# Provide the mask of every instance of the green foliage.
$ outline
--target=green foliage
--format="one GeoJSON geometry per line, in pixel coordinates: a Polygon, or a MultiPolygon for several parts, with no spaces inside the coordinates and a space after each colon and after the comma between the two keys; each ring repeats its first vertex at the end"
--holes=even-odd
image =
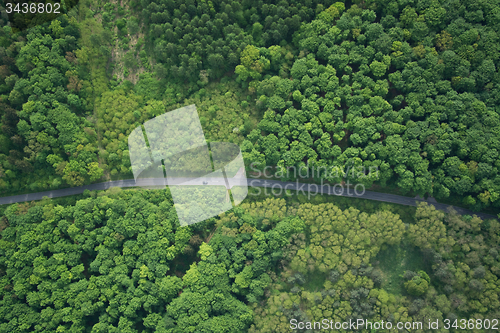
{"type": "MultiPolygon", "coordinates": [[[[498,5],[490,2],[357,1],[350,7],[331,1],[210,2],[146,0],[127,4],[141,15],[130,15],[126,6],[96,2],[56,19],[20,33],[7,26],[0,30],[0,192],[39,191],[62,186],[77,186],[107,178],[131,178],[127,135],[147,120],[183,105],[196,104],[207,140],[240,143],[246,163],[275,166],[280,170],[305,165],[326,171],[312,178],[336,183],[349,180],[366,185],[397,187],[400,192],[463,203],[477,210],[500,205],[498,166],[500,134],[499,99],[498,5]],[[114,66],[109,57],[123,51],[123,69],[129,81],[107,80],[114,66]],[[361,169],[375,168],[379,171],[365,175],[361,169]]],[[[179,228],[167,193],[115,191],[103,193],[85,192],[82,199],[61,206],[49,201],[8,206],[0,220],[0,331],[70,332],[289,332],[289,319],[342,321],[352,318],[398,321],[456,318],[498,318],[499,222],[443,213],[425,205],[417,207],[415,217],[405,216],[406,227],[396,211],[385,207],[361,213],[348,198],[336,205],[273,200],[250,202],[217,218],[191,227],[179,228]],[[377,252],[400,247],[420,249],[425,265],[395,269],[397,278],[378,262],[377,252]],[[218,227],[209,235],[215,220],[218,227]]]]}
{"type": "MultiPolygon", "coordinates": [[[[89,75],[83,70],[91,50],[77,49],[77,39],[79,35],[79,25],[74,17],[63,15],[49,23],[37,26],[26,31],[23,43],[17,46],[13,44],[8,57],[1,58],[8,64],[0,66],[6,70],[5,81],[8,91],[0,98],[2,105],[0,113],[2,125],[2,152],[3,170],[16,181],[2,182],[2,190],[11,192],[24,191],[39,191],[55,188],[64,183],[73,186],[91,182],[99,179],[102,172],[97,163],[97,137],[92,122],[87,119],[85,113],[91,110],[92,90],[89,75]],[[92,168],[91,177],[88,173],[92,168]]],[[[8,38],[15,38],[9,31],[8,38]]]]}
{"type": "Polygon", "coordinates": [[[139,32],[139,27],[138,20],[134,17],[133,17],[129,19],[126,24],[127,28],[129,34],[135,34],[139,32]]]}
{"type": "Polygon", "coordinates": [[[405,287],[407,291],[410,295],[417,296],[424,295],[427,291],[429,286],[429,282],[425,279],[424,278],[420,272],[419,273],[419,274],[414,276],[411,280],[405,282],[405,287]]]}
{"type": "Polygon", "coordinates": [[[164,312],[166,305],[176,298],[183,287],[182,280],[173,274],[166,277],[167,271],[178,269],[174,259],[179,256],[187,245],[192,233],[188,228],[178,229],[178,223],[170,216],[171,200],[164,191],[150,193],[133,191],[127,192],[123,191],[116,194],[102,193],[96,198],[87,198],[67,206],[55,205],[48,200],[33,206],[13,205],[6,210],[4,218],[10,224],[2,233],[2,239],[0,247],[2,272],[0,278],[2,286],[2,304],[3,314],[0,323],[0,331],[26,330],[36,332],[48,330],[67,330],[84,333],[89,324],[94,329],[105,327],[110,330],[117,330],[125,321],[135,325],[144,322],[146,327],[158,324],[159,320],[154,314],[164,312]],[[21,309],[30,319],[18,320],[21,309]],[[92,318],[101,317],[97,324],[92,318]],[[10,271],[9,275],[4,274],[6,269],[10,271]]]}
{"type": "MultiPolygon", "coordinates": [[[[379,234],[365,243],[361,235],[372,227],[379,232],[387,229],[368,221],[380,212],[369,217],[351,208],[341,212],[336,206],[303,204],[299,206],[289,205],[285,210],[280,201],[251,204],[251,209],[261,216],[274,216],[299,215],[304,220],[306,228],[292,236],[283,251],[283,270],[273,278],[265,308],[255,302],[252,306],[255,314],[254,323],[248,332],[260,332],[265,331],[286,332],[290,327],[290,320],[319,321],[326,316],[340,322],[355,316],[377,320],[399,321],[404,320],[423,321],[430,315],[441,320],[459,312],[463,317],[474,317],[480,314],[495,313],[499,301],[492,289],[486,291],[487,282],[483,279],[489,279],[491,288],[495,288],[498,261],[497,236],[492,230],[498,230],[498,221],[492,220],[485,225],[478,217],[462,217],[454,213],[438,217],[436,222],[444,218],[447,222],[446,232],[457,241],[464,239],[474,239],[473,244],[460,242],[461,246],[450,249],[444,240],[436,240],[438,252],[426,250],[423,246],[421,253],[413,251],[412,255],[423,256],[430,261],[431,276],[422,270],[404,272],[405,283],[400,284],[408,291],[406,296],[398,289],[387,285],[386,276],[396,265],[407,265],[408,257],[402,258],[402,262],[396,261],[387,262],[381,271],[378,262],[379,257],[362,262],[354,259],[359,255],[368,256],[376,254],[380,249],[379,245],[393,236],[379,234]],[[331,240],[344,242],[349,247],[332,245],[331,240]],[[486,278],[488,269],[496,272],[486,278]],[[359,220],[363,227],[355,227],[359,220]],[[318,289],[318,278],[323,280],[318,289]],[[360,248],[360,244],[366,244],[365,249],[360,248]]],[[[435,212],[434,207],[422,205],[417,208],[416,225],[433,233],[441,227],[428,226],[426,217],[435,212]]],[[[415,229],[407,233],[401,233],[399,239],[409,247],[414,246],[409,242],[415,229]]],[[[394,251],[399,245],[389,247],[386,251],[394,251]]],[[[381,224],[385,223],[388,218],[381,218],[381,224]]],[[[389,225],[397,226],[393,221],[389,225]]]]}
{"type": "Polygon", "coordinates": [[[411,295],[421,295],[428,287],[428,293],[432,292],[431,281],[447,294],[452,293],[448,298],[444,295],[440,295],[435,304],[441,309],[451,311],[448,300],[460,299],[460,304],[456,304],[456,311],[472,313],[477,312],[486,312],[500,304],[497,297],[491,298],[493,284],[489,284],[487,280],[494,279],[500,273],[498,269],[496,243],[498,237],[495,231],[498,227],[498,220],[483,221],[476,216],[468,216],[462,217],[453,212],[446,216],[436,211],[434,207],[423,204],[417,208],[416,219],[416,224],[410,227],[409,238],[411,242],[421,248],[432,267],[432,274],[430,278],[426,272],[420,271],[416,273],[410,272],[404,275],[410,280],[404,284],[411,295]],[[491,271],[492,275],[486,275],[487,271],[491,271]]]}
{"type": "MultiPolygon", "coordinates": [[[[169,77],[183,83],[185,79],[196,82],[201,71],[207,71],[211,79],[215,79],[234,69],[239,63],[240,57],[248,46],[257,47],[268,47],[272,45],[284,46],[291,41],[294,32],[298,30],[303,21],[307,22],[313,17],[316,4],[325,2],[321,0],[305,1],[273,1],[269,3],[245,1],[207,2],[192,3],[188,1],[182,1],[174,6],[160,1],[148,0],[142,3],[141,16],[146,26],[150,42],[148,46],[153,53],[156,61],[164,64],[169,77]]],[[[239,68],[238,73],[245,81],[248,76],[243,68],[239,68]]],[[[334,9],[341,12],[338,4],[334,9]]]]}
{"type": "Polygon", "coordinates": [[[256,124],[255,114],[241,113],[241,105],[247,100],[242,100],[245,96],[234,82],[226,84],[209,84],[206,88],[187,99],[181,98],[182,91],[179,86],[169,85],[164,93],[165,100],[158,100],[158,96],[162,94],[163,85],[149,73],[140,74],[140,79],[132,89],[128,90],[123,86],[116,90],[105,92],[96,104],[97,128],[102,135],[100,142],[102,148],[99,153],[101,158],[102,167],[115,178],[122,177],[131,178],[131,168],[128,152],[128,136],[130,132],[148,120],[169,111],[186,105],[195,104],[197,108],[206,138],[215,141],[226,141],[240,143],[243,139],[243,134],[250,132],[256,124]]]}
{"type": "Polygon", "coordinates": [[[419,234],[418,229],[405,233],[402,221],[387,209],[368,214],[352,208],[341,210],[333,204],[288,204],[282,199],[248,202],[214,219],[187,227],[179,227],[168,191],[123,191],[119,190],[87,194],[86,198],[64,206],[47,199],[35,204],[13,204],[6,209],[2,218],[7,223],[1,233],[0,250],[0,305],[3,311],[0,323],[1,331],[29,330],[35,332],[55,328],[85,333],[86,328],[136,332],[139,325],[143,332],[184,332],[188,331],[231,332],[287,331],[290,318],[307,318],[315,322],[326,316],[341,322],[356,314],[374,320],[422,321],[430,315],[442,318],[458,311],[465,316],[492,316],[500,303],[495,288],[496,276],[500,274],[497,249],[499,224],[496,220],[483,221],[476,217],[461,217],[455,214],[435,216],[431,226],[428,221],[435,211],[434,207],[420,205],[415,216],[416,228],[428,230],[432,250],[419,242],[423,254],[432,264],[432,276],[421,270],[404,272],[405,286],[409,295],[394,294],[384,288],[384,276],[378,266],[376,254],[387,245],[397,248],[401,242],[415,242],[413,233],[419,234]],[[441,241],[442,236],[431,237],[445,219],[445,234],[456,243],[441,241]],[[19,311],[30,315],[20,322],[19,311]],[[217,227],[209,237],[214,221],[217,227]]]}
{"type": "Polygon", "coordinates": [[[261,73],[270,67],[270,61],[264,57],[260,55],[259,49],[252,45],[247,45],[241,54],[241,65],[236,66],[235,72],[238,76],[238,80],[246,82],[247,78],[258,79],[261,77],[261,73]]]}
{"type": "MultiPolygon", "coordinates": [[[[460,5],[461,10],[436,3],[401,6],[397,3],[383,4],[376,1],[370,4],[354,5],[343,13],[341,6],[334,5],[325,10],[323,6],[318,6],[316,19],[302,25],[292,38],[298,56],[288,65],[289,71],[270,67],[268,75],[249,83],[249,92],[256,95],[257,106],[263,110],[273,109],[274,116],[266,112],[259,126],[263,139],[251,140],[258,152],[268,155],[264,137],[273,135],[279,143],[266,161],[274,166],[297,168],[301,164],[332,169],[355,165],[366,168],[377,168],[379,172],[374,177],[352,180],[370,186],[374,183],[397,186],[401,192],[422,195],[430,195],[443,200],[458,200],[476,210],[489,207],[500,208],[500,190],[496,177],[500,119],[498,115],[495,83],[498,78],[498,55],[488,51],[496,47],[492,39],[481,39],[480,34],[497,38],[495,23],[475,20],[467,13],[472,4],[460,5]],[[478,173],[480,164],[483,172],[478,173]]],[[[340,182],[342,177],[324,177],[325,181],[340,182]]],[[[485,14],[492,10],[481,7],[485,14]]],[[[252,152],[247,158],[259,156],[252,152]]]]}

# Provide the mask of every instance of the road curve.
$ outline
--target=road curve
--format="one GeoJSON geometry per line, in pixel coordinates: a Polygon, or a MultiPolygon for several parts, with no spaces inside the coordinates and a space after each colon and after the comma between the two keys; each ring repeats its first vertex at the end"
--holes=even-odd
{"type": "MultiPolygon", "coordinates": [[[[285,190],[297,191],[305,195],[312,195],[323,194],[357,198],[372,200],[410,206],[416,206],[421,202],[426,202],[433,205],[438,209],[447,212],[451,209],[463,215],[476,215],[484,219],[491,218],[496,218],[496,216],[488,214],[475,212],[459,207],[435,202],[435,200],[426,200],[419,198],[414,198],[385,193],[366,191],[362,192],[360,188],[356,194],[352,188],[336,186],[336,188],[330,185],[323,185],[311,184],[296,182],[286,182],[274,180],[254,179],[240,179],[236,178],[228,178],[229,187],[238,186],[244,186],[264,188],[264,191],[272,195],[273,191],[278,195],[285,190]]],[[[93,184],[82,186],[27,194],[4,197],[0,197],[0,205],[29,201],[40,200],[44,197],[54,198],[72,195],[81,194],[86,190],[92,191],[101,190],[106,190],[113,187],[127,188],[136,187],[142,187],[167,186],[166,179],[140,179],[136,181],[133,179],[127,179],[93,184]]],[[[223,178],[199,178],[195,179],[181,178],[169,178],[169,185],[180,185],[191,186],[195,185],[206,186],[228,186],[223,178]]]]}

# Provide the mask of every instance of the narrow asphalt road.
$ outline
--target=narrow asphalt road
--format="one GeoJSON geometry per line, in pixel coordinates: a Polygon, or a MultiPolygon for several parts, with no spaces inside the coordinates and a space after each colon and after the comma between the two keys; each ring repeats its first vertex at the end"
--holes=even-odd
{"type": "MultiPolygon", "coordinates": [[[[320,194],[324,194],[366,199],[403,205],[414,206],[421,202],[426,202],[433,205],[438,209],[447,212],[452,209],[463,215],[476,215],[484,219],[489,218],[496,218],[496,216],[488,214],[475,212],[462,208],[450,205],[438,203],[434,200],[426,200],[419,198],[413,198],[391,194],[369,191],[362,192],[361,188],[356,192],[351,188],[327,185],[320,186],[320,185],[295,182],[286,182],[274,180],[256,179],[249,178],[248,180],[237,178],[228,178],[228,183],[222,178],[198,178],[194,179],[184,178],[170,178],[167,185],[203,186],[225,186],[231,188],[235,186],[244,186],[264,188],[262,191],[270,195],[278,195],[286,190],[298,191],[298,193],[312,196],[320,194]]],[[[0,197],[0,205],[37,200],[41,200],[44,197],[52,198],[80,194],[87,190],[93,191],[98,190],[105,190],[114,187],[126,188],[135,187],[140,187],[153,188],[156,186],[165,187],[167,183],[166,179],[153,179],[139,179],[136,181],[132,179],[112,181],[56,190],[4,197],[0,197]]]]}

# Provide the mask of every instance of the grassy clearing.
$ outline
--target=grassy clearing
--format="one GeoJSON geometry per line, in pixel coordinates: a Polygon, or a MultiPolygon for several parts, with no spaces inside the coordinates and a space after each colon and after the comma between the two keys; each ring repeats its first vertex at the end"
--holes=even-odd
{"type": "Polygon", "coordinates": [[[324,289],[324,284],[326,280],[327,274],[319,271],[313,271],[315,272],[311,272],[306,278],[306,282],[307,281],[304,285],[304,289],[311,292],[315,292],[324,289]]]}
{"type": "Polygon", "coordinates": [[[423,257],[419,249],[411,245],[402,243],[400,246],[388,246],[381,250],[375,258],[374,261],[374,266],[380,269],[383,274],[382,288],[393,294],[400,294],[404,293],[403,276],[405,271],[409,270],[413,271],[426,270],[426,266],[424,262],[423,257]]]}

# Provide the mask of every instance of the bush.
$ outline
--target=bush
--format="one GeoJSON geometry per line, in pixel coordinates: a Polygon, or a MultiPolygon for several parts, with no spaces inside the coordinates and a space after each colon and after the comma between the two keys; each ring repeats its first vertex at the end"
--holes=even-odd
{"type": "Polygon", "coordinates": [[[134,16],[127,21],[127,29],[129,34],[136,34],[138,31],[139,33],[139,25],[136,18],[134,16]]]}

